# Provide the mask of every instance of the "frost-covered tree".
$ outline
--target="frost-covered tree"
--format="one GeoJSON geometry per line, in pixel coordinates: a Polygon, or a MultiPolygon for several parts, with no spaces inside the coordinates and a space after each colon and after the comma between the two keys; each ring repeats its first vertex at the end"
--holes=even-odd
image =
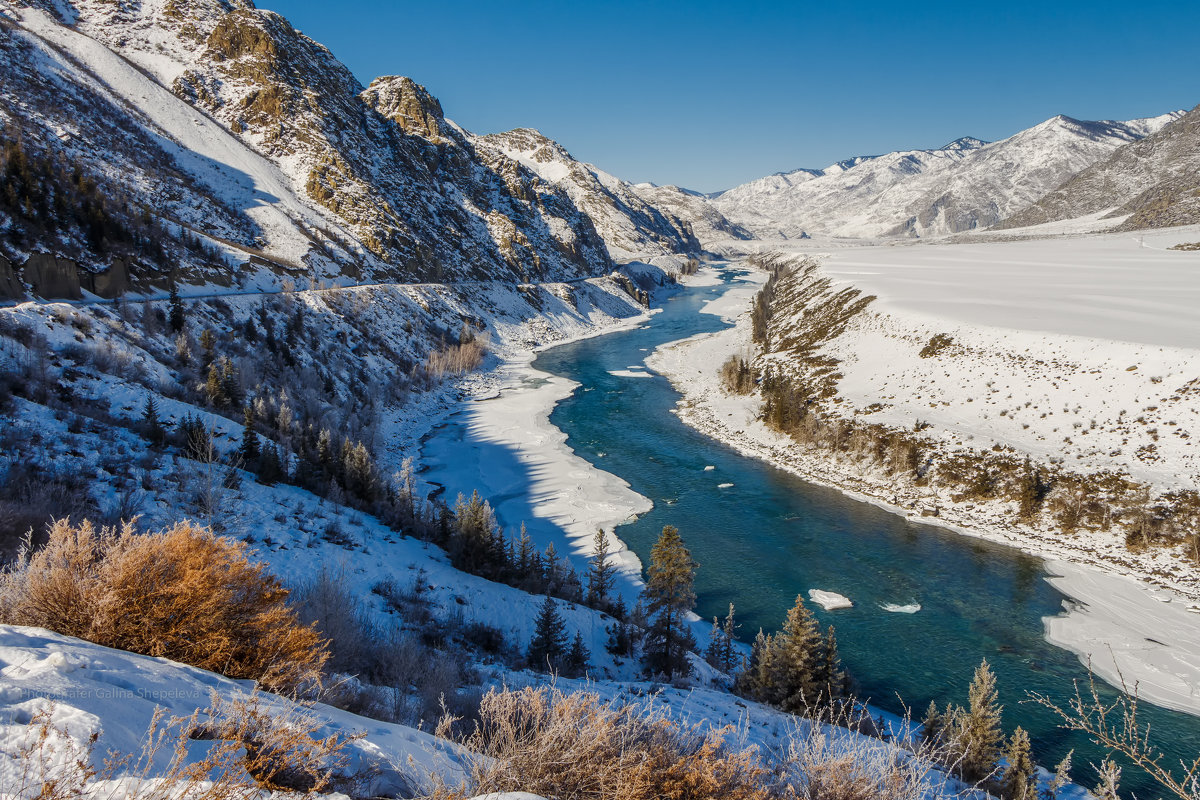
{"type": "Polygon", "coordinates": [[[1099,783],[1092,791],[1093,796],[1098,800],[1119,800],[1119,785],[1121,769],[1113,760],[1106,760],[1097,768],[1099,775],[1099,783]]]}
{"type": "Polygon", "coordinates": [[[766,677],[767,683],[764,699],[792,713],[801,713],[816,704],[823,689],[820,672],[823,665],[821,649],[822,638],[819,626],[815,618],[805,605],[802,596],[798,596],[793,607],[788,613],[781,632],[771,640],[772,658],[772,669],[766,677]]]}
{"type": "Polygon", "coordinates": [[[1072,764],[1073,749],[1066,754],[1066,755],[1057,765],[1054,776],[1048,783],[1046,788],[1042,795],[1042,800],[1057,800],[1059,792],[1064,788],[1071,784],[1070,771],[1072,764]]]}
{"type": "Polygon", "coordinates": [[[652,549],[644,594],[650,621],[643,650],[644,664],[649,673],[671,676],[691,674],[691,666],[687,659],[688,652],[696,647],[695,640],[688,626],[687,615],[695,606],[694,573],[696,566],[676,527],[667,525],[652,549]]]}
{"type": "Polygon", "coordinates": [[[1005,755],[1007,763],[1001,784],[1001,791],[1006,800],[1037,800],[1037,782],[1036,767],[1033,761],[1028,733],[1019,725],[1011,736],[1005,755]]]}
{"type": "Polygon", "coordinates": [[[995,772],[1002,741],[1001,717],[1002,707],[998,702],[995,676],[985,658],[975,672],[969,690],[969,708],[960,716],[953,739],[960,762],[960,772],[965,779],[971,781],[983,780],[995,772]]]}

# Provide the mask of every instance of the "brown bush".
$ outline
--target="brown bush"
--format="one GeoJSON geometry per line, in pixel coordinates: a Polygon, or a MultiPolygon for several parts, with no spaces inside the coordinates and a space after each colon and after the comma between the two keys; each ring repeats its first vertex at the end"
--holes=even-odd
{"type": "Polygon", "coordinates": [[[761,763],[756,748],[733,750],[724,743],[726,729],[702,732],[697,728],[684,726],[644,708],[608,704],[592,693],[564,694],[556,689],[543,687],[512,691],[491,691],[482,699],[479,725],[462,743],[479,756],[472,766],[470,787],[442,794],[447,798],[517,790],[568,800],[696,800],[719,797],[728,800],[764,800],[772,796],[772,776],[761,763]]]}
{"type": "Polygon", "coordinates": [[[96,529],[87,521],[76,527],[62,520],[52,525],[46,546],[25,556],[0,579],[0,619],[6,623],[39,626],[115,648],[176,660],[236,678],[253,678],[272,690],[296,691],[316,680],[327,656],[326,645],[312,627],[302,626],[287,599],[288,592],[262,565],[250,562],[244,544],[220,538],[186,521],[158,533],[138,535],[128,523],[121,528],[96,529]]]}

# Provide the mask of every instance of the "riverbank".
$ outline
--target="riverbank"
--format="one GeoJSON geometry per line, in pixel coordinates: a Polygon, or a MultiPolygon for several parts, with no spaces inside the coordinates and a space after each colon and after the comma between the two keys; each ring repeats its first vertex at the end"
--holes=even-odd
{"type": "Polygon", "coordinates": [[[812,482],[826,485],[905,517],[950,528],[958,532],[1016,547],[1032,555],[1067,563],[1052,585],[1072,598],[1065,616],[1047,618],[1048,639],[1077,653],[1101,678],[1114,685],[1138,683],[1139,695],[1154,704],[1200,714],[1200,699],[1187,690],[1200,676],[1189,664],[1200,664],[1200,643],[1192,633],[1200,617],[1187,610],[1197,595],[1152,588],[1141,582],[1158,578],[1156,558],[1128,552],[1121,544],[1105,543],[1083,534],[1071,537],[1033,531],[1011,524],[1012,512],[982,503],[968,504],[938,503],[939,517],[921,516],[931,499],[928,494],[898,492],[883,476],[864,475],[857,465],[836,463],[823,451],[810,450],[767,428],[759,419],[759,398],[731,395],[723,390],[716,370],[731,354],[751,354],[748,308],[755,289],[749,287],[732,290],[704,309],[735,324],[729,329],[662,346],[646,361],[648,366],[668,378],[683,397],[676,410],[681,420],[703,433],[812,482]],[[1146,630],[1153,630],[1154,641],[1145,641],[1146,630]],[[1124,603],[1109,602],[1112,597],[1128,598],[1124,603]],[[1136,626],[1124,621],[1136,618],[1136,626]]]}

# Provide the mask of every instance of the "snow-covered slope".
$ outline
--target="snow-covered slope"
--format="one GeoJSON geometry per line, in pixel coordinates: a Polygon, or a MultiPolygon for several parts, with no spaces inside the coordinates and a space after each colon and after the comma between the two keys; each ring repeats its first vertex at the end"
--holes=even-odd
{"type": "Polygon", "coordinates": [[[717,210],[705,195],[673,185],[659,186],[647,182],[632,185],[633,191],[651,205],[678,218],[688,221],[697,240],[704,246],[714,242],[730,240],[746,240],[752,238],[750,232],[732,222],[717,210]]]}
{"type": "Polygon", "coordinates": [[[1200,138],[1200,105],[1184,115],[1174,115],[1170,124],[1114,151],[1109,156],[1084,170],[1025,210],[1008,218],[998,228],[1015,228],[1083,217],[1111,210],[1107,217],[1120,224],[1121,231],[1200,223],[1200,138]]]}
{"type": "Polygon", "coordinates": [[[806,233],[861,238],[901,236],[935,237],[986,227],[1025,207],[1084,168],[1107,156],[1120,146],[1149,135],[1180,115],[1176,113],[1127,122],[1089,122],[1058,116],[1001,141],[985,144],[975,139],[961,139],[939,150],[898,152],[872,158],[855,159],[824,170],[804,170],[765,178],[725,192],[713,201],[729,217],[762,235],[794,238],[806,233]]]}
{"type": "Polygon", "coordinates": [[[713,200],[714,205],[728,217],[763,238],[799,238],[807,233],[855,237],[879,235],[897,224],[889,211],[881,212],[877,208],[889,191],[926,171],[941,169],[983,146],[984,142],[967,136],[938,149],[900,151],[872,157],[860,157],[837,163],[823,170],[802,169],[766,177],[723,192],[713,200]]]}
{"type": "Polygon", "coordinates": [[[518,129],[512,131],[479,137],[474,140],[481,151],[490,149],[518,162],[535,173],[549,185],[561,188],[592,218],[612,257],[617,260],[680,253],[698,253],[700,245],[689,222],[664,208],[656,208],[628,183],[592,165],[577,161],[559,144],[532,129],[518,129]]]}

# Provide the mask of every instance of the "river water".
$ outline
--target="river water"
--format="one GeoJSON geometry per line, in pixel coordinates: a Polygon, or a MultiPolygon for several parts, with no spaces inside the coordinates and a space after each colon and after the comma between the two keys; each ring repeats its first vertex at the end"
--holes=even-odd
{"type": "MultiPolygon", "coordinates": [[[[671,411],[680,397],[665,378],[611,375],[638,366],[658,345],[728,326],[721,318],[700,309],[739,280],[731,268],[718,286],[690,287],[662,303],[663,308],[646,326],[554,347],[539,355],[533,367],[580,383],[579,389],[556,406],[550,418],[579,456],[620,477],[654,503],[654,509],[615,531],[647,563],[650,549],[665,524],[677,526],[697,563],[698,613],[706,619],[724,615],[729,602],[735,603],[743,641],[750,641],[759,628],[775,631],[797,596],[815,588],[838,592],[852,599],[855,607],[827,612],[810,603],[822,625],[835,624],[843,662],[858,681],[861,696],[880,707],[902,713],[907,705],[918,718],[930,701],[964,703],[973,669],[986,657],[997,676],[1006,732],[1020,724],[1029,731],[1038,762],[1052,765],[1074,747],[1075,779],[1092,786],[1096,775],[1087,763],[1102,756],[1085,738],[1059,730],[1049,712],[1026,700],[1026,692],[1039,692],[1066,703],[1074,681],[1088,678],[1076,655],[1045,642],[1042,618],[1062,613],[1064,597],[1046,582],[1042,561],[1015,550],[907,520],[742,455],[682,424],[671,411]],[[921,605],[917,613],[894,613],[882,606],[921,605]]],[[[1200,718],[1143,704],[1142,712],[1173,762],[1200,751],[1200,718]]],[[[1144,777],[1127,768],[1124,785],[1142,797],[1155,796],[1144,777]]]]}

